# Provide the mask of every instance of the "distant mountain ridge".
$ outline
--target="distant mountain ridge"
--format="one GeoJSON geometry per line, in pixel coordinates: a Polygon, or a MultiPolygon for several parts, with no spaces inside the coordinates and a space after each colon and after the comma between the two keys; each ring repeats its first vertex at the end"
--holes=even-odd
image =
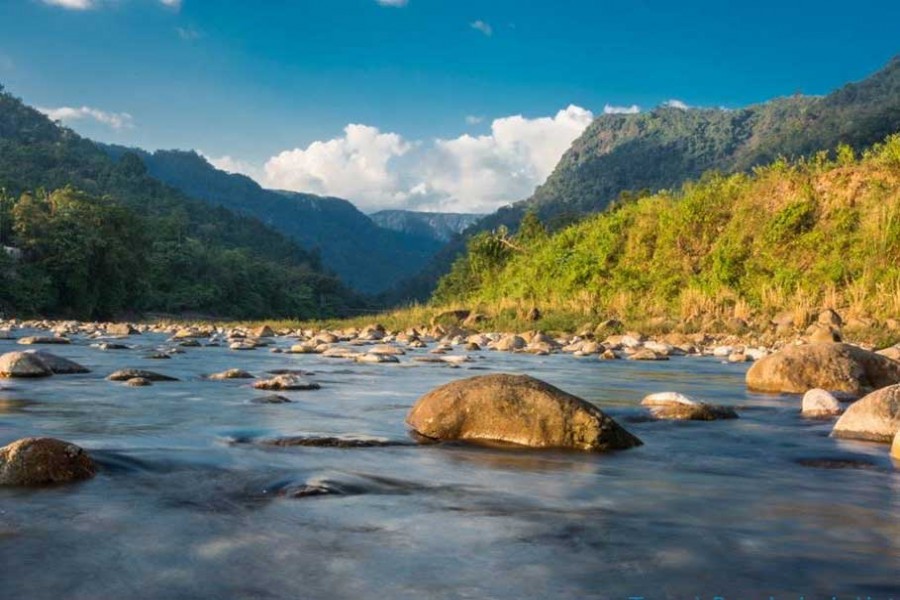
{"type": "Polygon", "coordinates": [[[323,264],[356,290],[370,294],[383,291],[426,264],[443,243],[429,235],[383,229],[347,200],[301,193],[265,189],[247,176],[220,171],[195,151],[173,150],[150,152],[138,149],[108,145],[103,147],[114,159],[132,151],[142,159],[151,175],[191,196],[238,213],[253,216],[309,249],[316,249],[321,255],[323,264]]]}
{"type": "Polygon", "coordinates": [[[823,97],[791,96],[735,110],[713,109],[683,109],[665,106],[637,114],[606,114],[599,116],[569,148],[546,181],[530,198],[500,209],[471,226],[462,239],[451,241],[418,275],[404,282],[390,294],[393,300],[424,299],[433,290],[439,277],[449,271],[452,262],[465,250],[465,238],[477,232],[493,230],[502,225],[514,229],[527,211],[532,210],[554,229],[588,214],[603,211],[622,191],[654,191],[676,187],[713,169],[726,173],[743,172],[772,162],[779,156],[793,158],[833,149],[842,142],[858,150],[880,141],[900,129],[900,57],[895,57],[882,69],[860,82],[851,83],[823,97]]]}
{"type": "Polygon", "coordinates": [[[384,228],[430,238],[443,242],[447,242],[486,215],[471,213],[452,213],[422,212],[406,210],[383,210],[368,215],[376,224],[384,228]]]}

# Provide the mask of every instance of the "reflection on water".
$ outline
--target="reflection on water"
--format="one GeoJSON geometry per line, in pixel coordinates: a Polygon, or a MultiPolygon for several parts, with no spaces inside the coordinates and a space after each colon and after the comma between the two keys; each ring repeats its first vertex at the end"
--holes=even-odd
{"type": "MultiPolygon", "coordinates": [[[[0,444],[29,435],[53,435],[87,446],[100,464],[99,477],[79,485],[36,490],[0,489],[0,590],[9,598],[587,598],[800,597],[843,596],[900,597],[900,479],[883,446],[828,438],[831,422],[800,419],[798,397],[748,395],[742,385],[746,365],[727,365],[713,359],[683,358],[653,363],[475,353],[483,357],[456,369],[440,364],[360,365],[315,356],[193,347],[165,362],[144,357],[165,342],[161,336],[141,336],[133,349],[105,353],[82,342],[51,350],[90,367],[93,373],[4,384],[0,397],[0,444]],[[643,447],[608,455],[444,445],[359,448],[262,446],[257,441],[289,436],[370,438],[409,443],[404,414],[419,396],[442,383],[487,371],[527,372],[603,407],[646,443],[643,447]],[[738,408],[742,419],[707,423],[642,421],[642,396],[667,389],[738,408]],[[310,370],[323,389],[311,392],[278,392],[292,401],[286,404],[254,404],[260,393],[244,381],[206,381],[200,376],[233,367],[259,375],[282,369],[310,370]],[[182,380],[135,389],[103,379],[121,367],[147,368],[182,380]]],[[[0,351],[18,349],[13,342],[0,341],[0,351]]]]}

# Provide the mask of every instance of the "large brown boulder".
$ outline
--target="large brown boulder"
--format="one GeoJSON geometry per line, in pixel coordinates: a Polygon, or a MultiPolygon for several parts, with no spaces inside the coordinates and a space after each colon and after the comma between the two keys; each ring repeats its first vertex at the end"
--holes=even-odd
{"type": "Polygon", "coordinates": [[[810,389],[819,388],[832,392],[839,392],[855,396],[861,396],[873,390],[900,382],[900,364],[885,357],[848,344],[834,343],[817,343],[813,344],[789,346],[778,352],[756,361],[746,374],[747,387],[753,391],[777,393],[804,393],[810,389]]]}
{"type": "Polygon", "coordinates": [[[900,429],[900,385],[893,385],[875,391],[850,405],[835,425],[832,433],[834,437],[866,440],[890,443],[900,429]]]}
{"type": "Polygon", "coordinates": [[[32,350],[28,350],[25,354],[32,354],[39,357],[40,361],[50,369],[53,374],[80,374],[89,373],[90,370],[82,365],[66,358],[41,350],[36,351],[32,350]]]}
{"type": "Polygon", "coordinates": [[[418,435],[437,440],[461,440],[486,443],[501,443],[540,448],[566,448],[591,451],[604,451],[628,448],[641,445],[641,441],[620,426],[596,407],[549,384],[525,375],[492,374],[451,382],[435,389],[420,398],[408,414],[406,422],[418,435]]]}
{"type": "Polygon", "coordinates": [[[900,461],[900,431],[899,429],[894,438],[891,450],[891,456],[896,460],[900,461]]]}
{"type": "Polygon", "coordinates": [[[18,352],[10,352],[0,356],[0,378],[22,378],[45,377],[54,374],[51,369],[39,356],[34,353],[18,352]]]}
{"type": "Polygon", "coordinates": [[[79,446],[53,438],[23,438],[0,449],[0,485],[24,486],[71,482],[90,478],[94,476],[96,468],[90,456],[79,446]]]}

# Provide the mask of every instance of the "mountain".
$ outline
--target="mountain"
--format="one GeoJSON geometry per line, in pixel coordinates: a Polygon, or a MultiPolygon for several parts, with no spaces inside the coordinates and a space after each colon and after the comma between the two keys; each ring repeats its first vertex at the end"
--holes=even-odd
{"type": "Polygon", "coordinates": [[[157,311],[182,313],[188,311],[231,317],[330,316],[359,301],[334,277],[324,272],[319,257],[254,218],[236,215],[224,208],[213,208],[149,176],[139,156],[126,152],[115,162],[93,142],[55,123],[0,88],[0,238],[25,249],[21,263],[0,265],[0,308],[22,314],[62,315],[83,318],[108,318],[124,312],[157,311]]]}
{"type": "Polygon", "coordinates": [[[442,244],[431,235],[401,232],[381,228],[347,200],[316,195],[264,189],[245,175],[227,173],[213,167],[205,158],[192,151],[158,151],[151,153],[142,150],[117,146],[103,146],[107,153],[115,159],[127,153],[134,153],[142,159],[150,175],[180,190],[190,196],[237,213],[254,217],[296,241],[306,248],[319,252],[326,267],[332,270],[345,282],[358,291],[372,293],[383,291],[411,272],[415,272],[425,265],[442,244]]]}
{"type": "Polygon", "coordinates": [[[636,324],[659,316],[695,330],[709,331],[750,321],[764,330],[778,313],[800,314],[817,306],[831,306],[863,324],[874,317],[882,322],[896,318],[900,292],[900,133],[857,156],[848,145],[837,147],[832,160],[822,156],[790,162],[780,159],[749,174],[722,175],[711,171],[677,191],[631,199],[551,235],[530,215],[515,236],[482,233],[474,237],[469,251],[440,282],[435,299],[440,304],[472,307],[497,317],[507,311],[520,314],[537,305],[548,323],[567,323],[570,328],[612,317],[636,324]]]}
{"type": "Polygon", "coordinates": [[[422,212],[403,210],[383,210],[368,215],[380,227],[423,237],[427,237],[442,242],[447,242],[484,216],[480,214],[466,213],[448,213],[422,212]]]}
{"type": "Polygon", "coordinates": [[[503,225],[514,230],[527,211],[534,211],[554,230],[590,213],[602,211],[623,192],[650,192],[675,187],[712,169],[725,173],[746,172],[784,156],[789,158],[805,156],[845,143],[858,150],[880,141],[893,132],[900,131],[900,57],[896,57],[878,72],[861,82],[851,83],[824,97],[791,96],[737,110],[713,109],[683,109],[665,106],[639,114],[607,114],[599,116],[571,146],[543,185],[529,198],[502,209],[482,219],[466,231],[465,239],[452,241],[418,275],[400,285],[393,293],[394,299],[419,298],[433,288],[441,274],[447,273],[454,259],[465,251],[465,240],[480,231],[491,231],[503,225]]]}

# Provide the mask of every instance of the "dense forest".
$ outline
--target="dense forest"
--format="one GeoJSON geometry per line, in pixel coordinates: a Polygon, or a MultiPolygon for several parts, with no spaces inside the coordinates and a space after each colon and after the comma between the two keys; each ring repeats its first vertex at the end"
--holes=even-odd
{"type": "Polygon", "coordinates": [[[107,318],[124,313],[155,311],[170,313],[194,312],[228,317],[305,317],[335,315],[358,301],[334,276],[323,271],[319,256],[300,248],[297,244],[253,218],[244,217],[190,198],[148,175],[144,164],[136,154],[125,154],[116,162],[93,143],[55,123],[0,88],[0,235],[4,245],[17,248],[21,252],[3,252],[0,261],[0,310],[19,315],[41,314],[87,318],[107,318]]]}
{"type": "Polygon", "coordinates": [[[215,168],[203,157],[192,151],[157,151],[153,153],[117,146],[103,145],[103,149],[117,161],[130,153],[138,155],[147,167],[150,175],[192,197],[237,213],[256,218],[308,249],[320,252],[324,265],[354,289],[367,293],[377,293],[385,290],[408,274],[422,268],[441,246],[442,242],[424,232],[407,233],[382,228],[347,200],[292,192],[268,190],[244,175],[226,173],[215,168]]]}
{"type": "Polygon", "coordinates": [[[526,214],[516,234],[502,227],[470,237],[467,254],[457,260],[438,286],[435,303],[479,306],[495,313],[506,309],[536,306],[559,313],[632,319],[661,316],[708,326],[709,319],[769,317],[780,311],[830,305],[859,317],[894,318],[900,313],[900,135],[895,135],[858,156],[849,145],[794,161],[779,159],[748,174],[723,175],[713,171],[675,191],[651,195],[625,193],[605,211],[551,234],[533,211],[526,214]]]}
{"type": "MultiPolygon", "coordinates": [[[[514,231],[526,212],[534,211],[551,230],[562,228],[587,214],[604,210],[623,190],[657,191],[676,187],[711,170],[727,173],[749,172],[755,167],[768,164],[782,156],[790,159],[804,157],[845,144],[858,151],[885,139],[888,135],[900,131],[900,56],[881,70],[859,83],[851,83],[823,97],[794,96],[735,110],[662,107],[640,114],[609,114],[599,116],[571,146],[543,185],[528,199],[518,202],[482,219],[466,231],[466,239],[480,231],[492,231],[502,226],[514,231]]],[[[448,244],[421,273],[395,289],[395,299],[426,297],[440,276],[447,272],[454,259],[465,250],[465,238],[448,244]]]]}

